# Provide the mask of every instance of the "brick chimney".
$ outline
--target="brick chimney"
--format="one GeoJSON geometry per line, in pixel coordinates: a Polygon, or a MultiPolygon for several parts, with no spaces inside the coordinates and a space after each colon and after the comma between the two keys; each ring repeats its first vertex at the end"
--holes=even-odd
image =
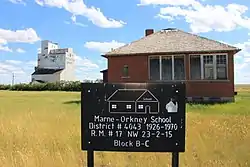
{"type": "Polygon", "coordinates": [[[147,36],[154,33],[154,29],[146,29],[145,32],[145,36],[147,36]]]}

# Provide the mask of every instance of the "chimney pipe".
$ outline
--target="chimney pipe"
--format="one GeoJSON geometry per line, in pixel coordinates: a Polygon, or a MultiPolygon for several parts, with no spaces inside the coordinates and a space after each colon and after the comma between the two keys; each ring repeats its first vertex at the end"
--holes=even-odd
{"type": "Polygon", "coordinates": [[[150,35],[154,33],[154,29],[146,29],[145,32],[145,36],[146,36],[150,35]]]}

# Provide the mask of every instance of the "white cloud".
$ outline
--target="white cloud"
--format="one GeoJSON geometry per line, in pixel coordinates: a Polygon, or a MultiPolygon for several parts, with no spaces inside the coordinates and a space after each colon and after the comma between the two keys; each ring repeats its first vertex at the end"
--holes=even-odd
{"type": "Polygon", "coordinates": [[[101,77],[100,68],[96,63],[92,62],[93,61],[85,57],[76,56],[76,75],[77,79],[82,81],[85,80],[95,80],[100,78],[101,77]]]}
{"type": "Polygon", "coordinates": [[[22,61],[14,60],[5,60],[5,62],[11,64],[15,65],[19,65],[23,63],[22,61]]]}
{"type": "Polygon", "coordinates": [[[20,4],[25,5],[27,4],[23,1],[25,0],[8,0],[11,2],[15,4],[20,4]]]}
{"type": "Polygon", "coordinates": [[[0,41],[4,42],[10,42],[27,43],[31,43],[31,44],[40,40],[36,32],[33,28],[29,28],[22,30],[15,30],[17,31],[2,29],[0,27],[0,41]]]}
{"type": "Polygon", "coordinates": [[[95,25],[104,28],[118,28],[123,27],[126,23],[120,20],[119,21],[111,18],[107,18],[101,11],[99,8],[96,8],[92,6],[91,7],[87,7],[84,2],[83,0],[73,0],[75,1],[69,0],[35,0],[36,3],[41,6],[55,7],[59,8],[63,8],[69,12],[73,14],[73,17],[78,16],[83,16],[85,17],[95,25]]]}
{"type": "Polygon", "coordinates": [[[74,15],[72,15],[71,19],[73,23],[74,24],[78,26],[85,27],[86,27],[88,26],[82,23],[78,22],[77,23],[76,16],[74,15]]]}
{"type": "Polygon", "coordinates": [[[25,49],[20,48],[16,49],[16,52],[21,53],[25,53],[27,51],[23,50],[25,49]]]}
{"type": "Polygon", "coordinates": [[[71,20],[71,22],[67,21],[63,22],[66,24],[72,24],[82,27],[86,27],[88,26],[80,22],[77,22],[76,20],[76,16],[74,15],[72,15],[71,20]]]}
{"type": "MultiPolygon", "coordinates": [[[[35,30],[31,28],[26,29],[22,30],[18,30],[14,31],[15,30],[11,30],[1,29],[0,27],[0,50],[8,52],[13,52],[13,50],[6,45],[9,43],[28,43],[32,44],[35,42],[40,40],[40,36],[39,38],[35,30]]],[[[23,50],[19,48],[18,50],[17,48],[17,52],[21,52],[25,51],[23,50]]]]}
{"type": "Polygon", "coordinates": [[[83,57],[83,58],[79,56],[76,56],[76,65],[79,69],[83,69],[87,71],[99,68],[99,66],[91,61],[92,60],[85,58],[87,57],[83,57]]]}
{"type": "Polygon", "coordinates": [[[220,32],[225,31],[231,31],[239,27],[250,29],[250,18],[244,15],[248,9],[248,7],[243,5],[235,4],[229,4],[225,7],[220,5],[206,5],[196,0],[189,0],[185,1],[181,0],[141,0],[141,5],[163,5],[157,17],[169,19],[176,18],[174,19],[184,18],[187,23],[189,23],[191,29],[193,33],[216,31],[220,32]]]}
{"type": "Polygon", "coordinates": [[[124,43],[118,42],[114,40],[113,40],[109,42],[93,42],[95,41],[86,42],[84,45],[86,48],[98,51],[102,53],[104,53],[110,51],[111,49],[115,49],[124,45],[126,44],[124,43]]]}
{"type": "Polygon", "coordinates": [[[29,61],[25,63],[29,66],[35,67],[36,65],[37,67],[37,61],[29,61]]]}
{"type": "Polygon", "coordinates": [[[154,17],[156,18],[165,19],[169,21],[173,21],[175,19],[171,16],[166,15],[158,14],[158,15],[154,17]]]}
{"type": "Polygon", "coordinates": [[[1,45],[0,43],[0,51],[11,52],[12,52],[14,51],[7,46],[1,45]]]}
{"type": "Polygon", "coordinates": [[[187,6],[192,5],[198,3],[194,0],[140,0],[140,4],[139,2],[138,6],[154,5],[167,5],[180,6],[178,5],[187,6]]]}

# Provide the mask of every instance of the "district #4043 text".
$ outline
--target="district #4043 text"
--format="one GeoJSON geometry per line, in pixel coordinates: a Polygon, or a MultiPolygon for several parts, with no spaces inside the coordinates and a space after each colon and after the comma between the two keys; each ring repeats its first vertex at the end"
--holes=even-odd
{"type": "Polygon", "coordinates": [[[144,130],[142,129],[151,130],[177,130],[178,128],[178,123],[172,123],[171,117],[167,117],[163,118],[158,116],[152,116],[149,118],[142,118],[127,116],[121,116],[120,118],[106,117],[98,116],[94,116],[94,120],[93,121],[88,123],[88,129],[92,129],[99,130],[99,129],[108,130],[116,129],[121,130],[144,130]]]}

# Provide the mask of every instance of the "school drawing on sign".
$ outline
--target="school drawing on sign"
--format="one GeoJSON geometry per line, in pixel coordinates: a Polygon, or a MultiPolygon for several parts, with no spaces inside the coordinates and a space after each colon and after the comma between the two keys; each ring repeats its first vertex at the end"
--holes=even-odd
{"type": "Polygon", "coordinates": [[[110,114],[111,113],[116,113],[127,114],[131,113],[136,114],[148,114],[146,113],[153,114],[158,114],[160,110],[160,103],[159,101],[149,90],[145,89],[117,89],[107,100],[110,114]]]}
{"type": "Polygon", "coordinates": [[[173,101],[171,100],[173,99],[170,99],[169,103],[167,103],[165,107],[167,111],[167,112],[172,113],[177,113],[178,111],[178,103],[177,101],[175,105],[173,101]]]}

